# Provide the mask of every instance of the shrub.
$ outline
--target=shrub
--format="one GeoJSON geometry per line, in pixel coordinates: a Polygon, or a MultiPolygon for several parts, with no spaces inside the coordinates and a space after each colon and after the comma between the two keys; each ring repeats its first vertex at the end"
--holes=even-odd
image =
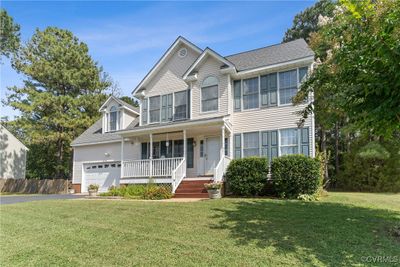
{"type": "Polygon", "coordinates": [[[249,196],[255,196],[260,195],[267,181],[268,169],[268,163],[266,158],[256,157],[248,157],[250,158],[236,159],[232,160],[227,169],[226,175],[230,190],[236,195],[249,196]]]}
{"type": "Polygon", "coordinates": [[[146,187],[143,193],[143,199],[155,200],[168,199],[172,197],[172,193],[171,192],[168,188],[161,186],[154,185],[150,185],[146,187]]]}
{"type": "MultiPolygon", "coordinates": [[[[312,195],[316,194],[321,186],[322,180],[320,169],[320,162],[316,159],[311,158],[303,155],[288,155],[276,158],[272,161],[271,169],[274,189],[278,196],[288,198],[297,198],[301,195],[312,195]]],[[[302,198],[309,198],[305,196],[302,198]]]]}

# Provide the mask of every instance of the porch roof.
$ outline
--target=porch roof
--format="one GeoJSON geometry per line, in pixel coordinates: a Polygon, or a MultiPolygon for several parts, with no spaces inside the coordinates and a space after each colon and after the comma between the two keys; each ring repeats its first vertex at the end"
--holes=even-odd
{"type": "Polygon", "coordinates": [[[142,135],[143,134],[158,133],[162,133],[168,131],[173,131],[187,129],[200,126],[221,125],[226,125],[228,129],[231,129],[230,123],[226,121],[227,116],[218,116],[220,117],[207,118],[194,120],[178,121],[164,123],[152,124],[142,126],[130,127],[122,131],[118,132],[119,135],[125,137],[142,135]]]}

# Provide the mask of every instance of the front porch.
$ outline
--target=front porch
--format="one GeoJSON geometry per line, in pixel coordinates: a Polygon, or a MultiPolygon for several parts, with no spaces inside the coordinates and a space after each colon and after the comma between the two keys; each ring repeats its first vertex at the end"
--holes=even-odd
{"type": "Polygon", "coordinates": [[[207,120],[197,123],[193,123],[193,121],[143,127],[138,127],[138,130],[122,133],[123,138],[121,144],[121,173],[120,184],[137,184],[148,183],[151,178],[154,183],[171,184],[173,194],[181,183],[183,179],[187,178],[209,180],[216,182],[222,181],[226,168],[231,160],[232,134],[230,123],[221,117],[219,120],[207,120]],[[123,157],[126,142],[140,144],[140,159],[128,159],[123,157]]]}

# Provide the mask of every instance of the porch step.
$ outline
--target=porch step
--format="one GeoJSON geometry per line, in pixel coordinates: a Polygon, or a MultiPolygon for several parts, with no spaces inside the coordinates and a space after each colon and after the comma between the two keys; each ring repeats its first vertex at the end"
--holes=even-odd
{"type": "Polygon", "coordinates": [[[174,195],[174,198],[208,198],[208,193],[178,193],[174,195]]]}
{"type": "Polygon", "coordinates": [[[206,189],[204,188],[204,184],[212,181],[208,179],[204,180],[205,179],[199,180],[190,180],[184,179],[178,187],[175,193],[174,197],[177,198],[208,198],[208,194],[206,189]]]}

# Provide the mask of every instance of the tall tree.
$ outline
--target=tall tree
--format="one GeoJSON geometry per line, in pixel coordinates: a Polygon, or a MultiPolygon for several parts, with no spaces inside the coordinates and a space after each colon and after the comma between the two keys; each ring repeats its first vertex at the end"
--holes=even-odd
{"type": "MultiPolygon", "coordinates": [[[[358,130],[378,136],[392,137],[395,132],[400,131],[400,37],[400,2],[395,0],[375,1],[370,0],[358,1],[345,0],[333,17],[326,20],[326,24],[311,38],[311,45],[322,58],[322,64],[311,75],[310,79],[302,86],[299,101],[309,92],[322,91],[331,95],[329,100],[332,107],[342,111],[348,119],[358,130]],[[324,47],[325,53],[320,52],[320,47],[324,47]]],[[[323,101],[321,98],[315,100],[323,101]]]]}
{"type": "Polygon", "coordinates": [[[99,65],[90,57],[87,45],[82,42],[69,31],[48,26],[44,31],[37,30],[27,44],[21,47],[12,62],[14,68],[26,77],[23,87],[9,87],[10,94],[7,99],[7,104],[20,111],[21,116],[10,124],[20,130],[19,134],[33,148],[28,159],[34,160],[36,152],[42,155],[47,152],[48,159],[55,158],[51,163],[32,165],[37,169],[33,171],[28,169],[28,173],[32,173],[43,178],[50,175],[57,178],[64,178],[69,175],[71,156],[70,142],[99,118],[98,108],[107,97],[106,92],[110,85],[109,81],[99,65]],[[48,149],[38,149],[44,147],[48,149]]]}
{"type": "Polygon", "coordinates": [[[310,36],[310,34],[319,30],[318,20],[320,16],[326,16],[330,17],[333,15],[333,11],[335,7],[335,1],[331,0],[321,0],[311,7],[307,8],[303,11],[298,14],[294,17],[292,27],[287,30],[283,39],[283,42],[286,42],[301,38],[305,39],[308,43],[310,36]]]}
{"type": "Polygon", "coordinates": [[[20,44],[20,26],[14,22],[12,17],[10,17],[5,9],[0,9],[0,57],[2,56],[9,57],[11,53],[16,52],[20,44]]]}

